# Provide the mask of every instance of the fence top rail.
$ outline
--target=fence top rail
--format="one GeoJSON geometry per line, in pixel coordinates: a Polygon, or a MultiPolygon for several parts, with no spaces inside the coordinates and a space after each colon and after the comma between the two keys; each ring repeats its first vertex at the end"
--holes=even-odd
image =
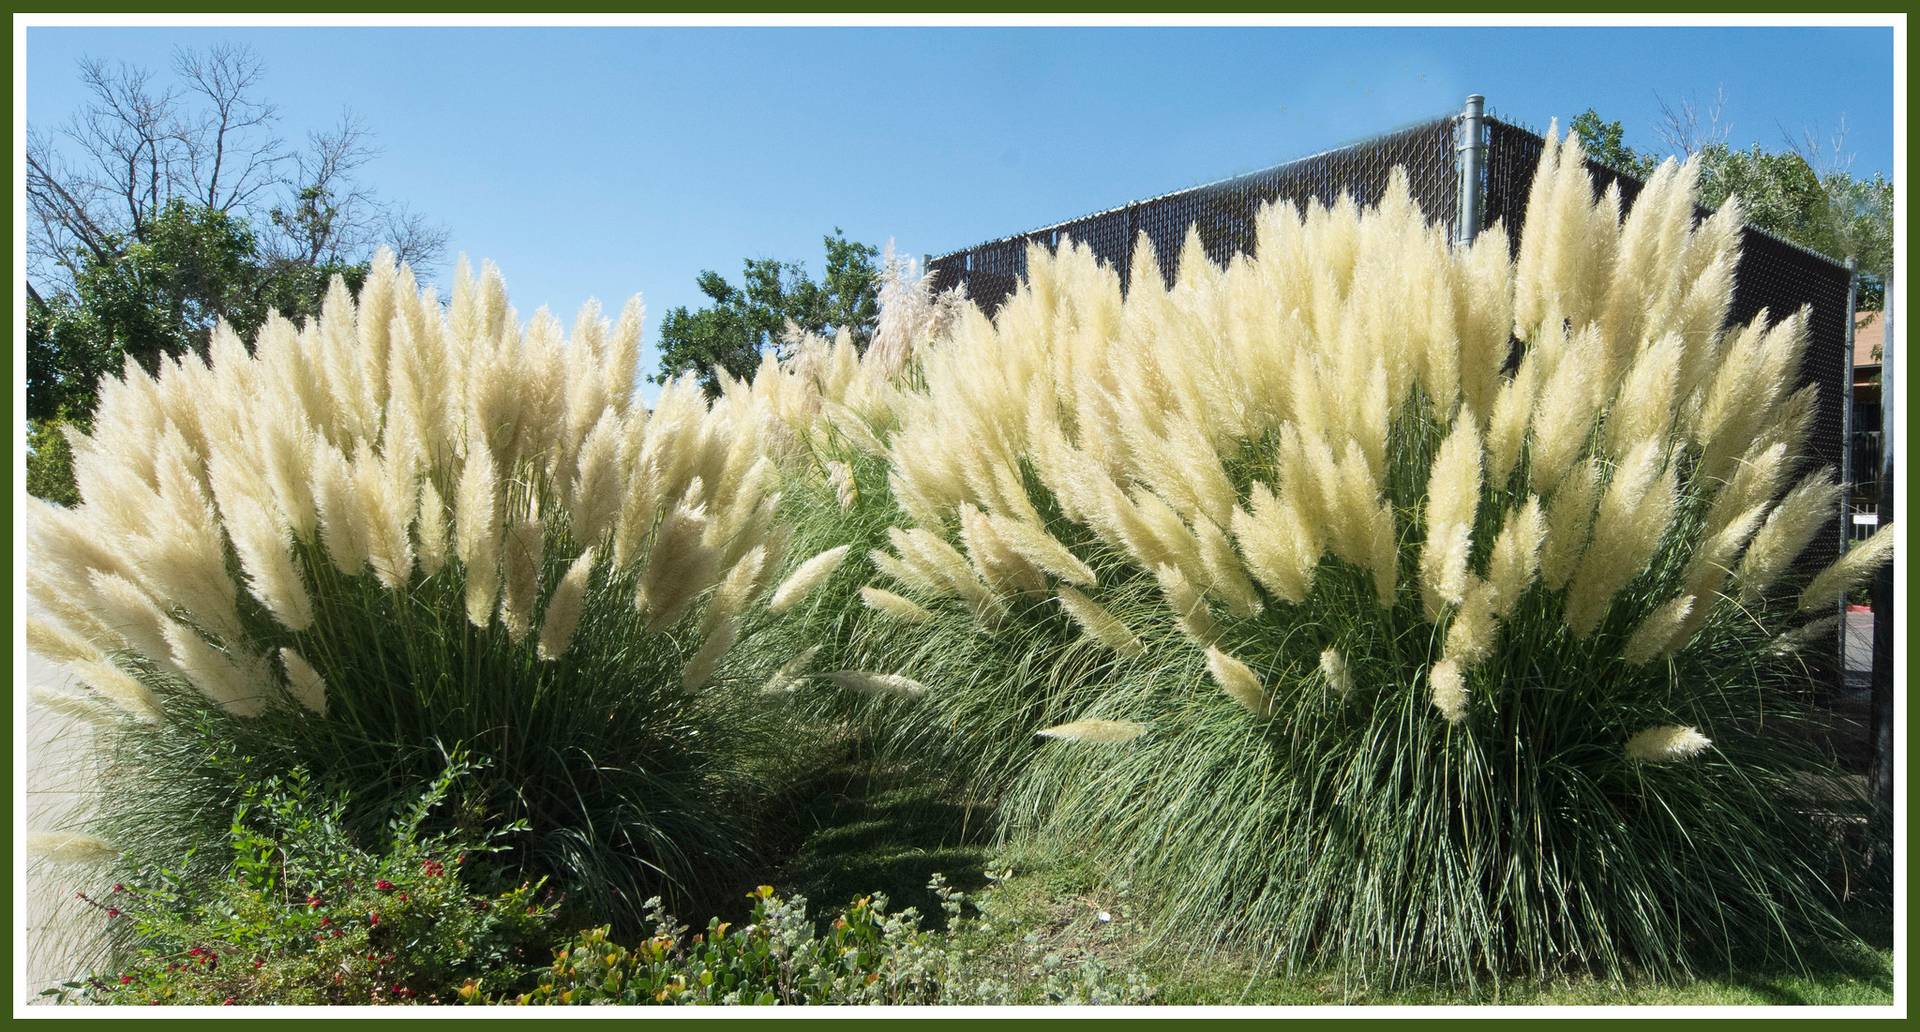
{"type": "Polygon", "coordinates": [[[982,249],[1026,240],[1089,220],[1125,211],[1132,208],[1232,184],[1244,180],[1321,160],[1373,144],[1396,134],[1458,121],[1458,111],[1445,116],[1418,120],[1381,132],[1272,165],[1164,192],[1062,220],[1022,232],[1002,236],[927,257],[928,264],[944,261],[982,249]]]}

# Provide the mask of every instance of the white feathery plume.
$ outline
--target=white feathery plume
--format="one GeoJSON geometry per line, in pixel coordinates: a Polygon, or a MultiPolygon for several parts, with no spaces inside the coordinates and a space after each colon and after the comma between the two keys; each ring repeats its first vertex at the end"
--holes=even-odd
{"type": "Polygon", "coordinates": [[[1321,550],[1319,542],[1298,508],[1288,501],[1276,496],[1265,484],[1255,483],[1250,498],[1251,509],[1236,509],[1232,518],[1233,533],[1249,570],[1262,587],[1277,598],[1293,603],[1303,602],[1309,592],[1321,550]]]}
{"type": "Polygon", "coordinates": [[[1616,594],[1647,566],[1672,518],[1677,494],[1676,472],[1666,464],[1662,441],[1648,440],[1636,445],[1621,462],[1600,501],[1593,523],[1593,538],[1570,583],[1566,611],[1566,622],[1577,639],[1584,639],[1598,627],[1616,594]]]}
{"type": "Polygon", "coordinates": [[[768,604],[768,610],[773,613],[782,613],[793,607],[832,575],[845,559],[850,549],[850,545],[840,545],[816,554],[799,565],[775,590],[768,604]]]}
{"type": "Polygon", "coordinates": [[[259,502],[247,499],[232,505],[227,520],[227,529],[251,592],[287,630],[301,632],[311,627],[314,618],[311,600],[290,548],[289,534],[259,502]]]}
{"type": "Polygon", "coordinates": [[[594,567],[596,552],[590,545],[573,561],[548,600],[540,631],[537,653],[540,659],[550,661],[558,659],[566,653],[571,644],[583,613],[589,581],[594,567]]]}
{"type": "Polygon", "coordinates": [[[149,687],[112,662],[103,659],[93,662],[70,664],[68,668],[80,682],[131,716],[143,720],[157,720],[163,714],[158,699],[149,687]]]}
{"type": "Polygon", "coordinates": [[[994,530],[1014,552],[1037,568],[1069,584],[1080,586],[1092,585],[1096,579],[1093,571],[1063,544],[1040,526],[1026,521],[993,514],[989,519],[994,530]]]}
{"type": "Polygon", "coordinates": [[[682,673],[682,686],[690,690],[702,688],[710,681],[719,664],[736,640],[740,624],[736,617],[728,616],[709,629],[700,647],[684,667],[682,673]]]}
{"type": "Polygon", "coordinates": [[[1669,725],[1648,728],[1632,736],[1625,745],[1625,753],[1630,760],[1643,763],[1666,763],[1682,761],[1696,757],[1711,746],[1712,742],[1693,727],[1669,725]]]}
{"type": "Polygon", "coordinates": [[[1575,464],[1591,430],[1597,405],[1595,369],[1600,345],[1593,334],[1583,334],[1555,345],[1557,355],[1533,411],[1533,434],[1529,466],[1529,481],[1535,491],[1551,492],[1575,464]]]}
{"type": "Polygon", "coordinates": [[[1214,681],[1229,698],[1254,715],[1264,717],[1271,715],[1272,701],[1255,672],[1245,663],[1216,648],[1208,647],[1206,651],[1208,670],[1214,681]]]}
{"type": "Polygon", "coordinates": [[[960,536],[973,566],[983,580],[996,594],[1011,595],[1044,590],[1046,583],[1044,574],[1009,545],[983,511],[970,503],[963,503],[959,509],[960,536]]]}
{"type": "Polygon", "coordinates": [[[499,555],[502,521],[493,460],[482,438],[476,435],[468,444],[455,499],[454,526],[454,551],[464,567],[464,593],[468,619],[473,626],[484,628],[491,623],[500,582],[499,555]]]}
{"type": "Polygon", "coordinates": [[[188,680],[208,698],[236,716],[256,716],[264,710],[268,685],[264,665],[258,658],[220,651],[205,641],[199,633],[181,624],[170,622],[165,632],[173,660],[188,680]]]}
{"type": "Polygon", "coordinates": [[[1197,517],[1192,529],[1198,545],[1201,567],[1207,578],[1207,590],[1227,603],[1228,611],[1234,616],[1244,618],[1256,615],[1263,608],[1257,590],[1249,579],[1225,532],[1204,514],[1197,517]]]}
{"type": "Polygon", "coordinates": [[[1145,733],[1146,727],[1140,723],[1128,721],[1087,718],[1045,728],[1035,733],[1040,737],[1056,740],[1096,744],[1115,744],[1130,741],[1145,733]]]}
{"type": "Polygon", "coordinates": [[[1428,482],[1427,537],[1420,556],[1423,595],[1429,620],[1437,619],[1442,604],[1458,605],[1464,600],[1468,586],[1468,561],[1481,490],[1481,451],[1478,433],[1468,413],[1463,412],[1435,454],[1428,482]]]}
{"type": "Polygon", "coordinates": [[[1853,545],[1838,559],[1816,575],[1801,595],[1798,608],[1802,612],[1812,612],[1836,604],[1855,588],[1866,582],[1880,566],[1891,560],[1895,544],[1895,523],[1888,523],[1865,541],[1853,545]]]}
{"type": "Polygon", "coordinates": [[[39,618],[28,618],[25,625],[25,638],[28,648],[36,654],[54,663],[91,662],[104,658],[101,649],[70,629],[52,621],[39,618]]]}
{"type": "Polygon", "coordinates": [[[841,670],[822,675],[840,687],[859,694],[875,696],[892,696],[911,699],[924,696],[928,690],[923,684],[901,675],[857,670],[841,670]]]}
{"type": "Polygon", "coordinates": [[[1058,599],[1062,607],[1089,637],[1123,656],[1134,656],[1141,653],[1143,647],[1139,639],[1124,622],[1083,594],[1071,587],[1061,586],[1058,591],[1058,599]]]}
{"type": "Polygon", "coordinates": [[[1540,554],[1539,570],[1542,582],[1551,590],[1564,588],[1588,545],[1599,488],[1597,461],[1592,459],[1578,465],[1565,477],[1548,502],[1546,518],[1547,530],[1540,554]]]}
{"type": "Polygon", "coordinates": [[[1614,454],[1623,454],[1631,444],[1646,439],[1667,437],[1672,424],[1675,401],[1674,391],[1685,346],[1677,335],[1670,334],[1643,350],[1628,371],[1607,418],[1607,434],[1614,454]]]}
{"type": "Polygon", "coordinates": [[[773,552],[765,542],[751,548],[731,566],[711,596],[706,613],[702,616],[701,637],[709,637],[722,622],[733,619],[743,613],[764,587],[769,574],[773,552]]]}
{"type": "Polygon", "coordinates": [[[1757,602],[1787,570],[1817,534],[1830,525],[1829,517],[1839,502],[1841,492],[1828,468],[1808,475],[1782,498],[1750,543],[1736,574],[1742,600],[1749,604],[1757,602]]]}
{"type": "Polygon", "coordinates": [[[1193,643],[1209,648],[1217,634],[1217,627],[1207,607],[1204,596],[1178,567],[1163,564],[1156,567],[1154,572],[1167,606],[1172,612],[1180,629],[1193,643]]]}
{"type": "Polygon", "coordinates": [[[1460,605],[1453,611],[1445,641],[1444,655],[1457,661],[1463,669],[1471,669],[1490,656],[1498,638],[1499,626],[1495,608],[1495,591],[1488,582],[1473,578],[1466,594],[1460,605]]]}
{"type": "Polygon", "coordinates": [[[120,850],[100,837],[84,833],[56,832],[29,832],[25,846],[28,853],[56,862],[80,864],[103,863],[115,860],[120,856],[120,850]]]}
{"type": "Polygon", "coordinates": [[[449,542],[446,506],[432,478],[422,479],[416,515],[417,550],[419,566],[423,575],[431,577],[439,573],[444,567],[448,554],[449,542]]]}
{"type": "Polygon", "coordinates": [[[657,632],[675,625],[712,578],[716,559],[714,552],[701,541],[708,518],[704,508],[681,503],[668,512],[654,533],[645,568],[636,589],[636,608],[648,615],[648,631],[657,632]]]}
{"type": "Polygon", "coordinates": [[[127,715],[122,710],[89,693],[78,693],[53,689],[37,684],[30,691],[31,702],[50,713],[77,721],[90,727],[98,728],[110,726],[127,715]]]}
{"type": "Polygon", "coordinates": [[[1328,686],[1343,699],[1350,698],[1354,691],[1355,683],[1350,667],[1338,649],[1330,646],[1322,651],[1319,658],[1319,668],[1328,686]]]}
{"type": "Polygon", "coordinates": [[[763,694],[791,692],[813,658],[821,649],[821,645],[813,645],[788,660],[777,669],[762,689],[763,694]]]}
{"type": "Polygon", "coordinates": [[[545,523],[539,517],[516,521],[509,526],[502,547],[503,570],[500,617],[511,641],[517,644],[532,631],[532,614],[539,593],[540,573],[544,555],[545,523]]]}
{"type": "Polygon", "coordinates": [[[1509,512],[1494,542],[1488,561],[1487,583],[1491,589],[1494,614],[1502,619],[1508,618],[1534,578],[1539,566],[1541,546],[1547,534],[1546,521],[1537,496],[1529,496],[1524,506],[1509,512]]]}
{"type": "Polygon", "coordinates": [[[1622,651],[1622,658],[1631,665],[1643,666],[1684,646],[1684,642],[1676,641],[1687,624],[1696,604],[1696,596],[1686,593],[1671,599],[1650,611],[1630,635],[1622,651]]]}
{"type": "Polygon", "coordinates": [[[826,466],[829,483],[834,490],[837,502],[842,511],[850,511],[858,499],[858,490],[851,468],[847,463],[838,461],[827,461],[826,466]]]}
{"type": "Polygon", "coordinates": [[[369,552],[369,533],[364,521],[365,513],[349,461],[339,450],[322,440],[316,440],[311,465],[314,489],[313,494],[323,544],[330,559],[337,569],[351,577],[365,570],[369,552]]]}
{"type": "Polygon", "coordinates": [[[1463,672],[1457,659],[1446,658],[1433,665],[1429,671],[1431,703],[1450,724],[1458,724],[1466,714],[1468,698],[1463,672]]]}
{"type": "Polygon", "coordinates": [[[321,716],[326,715],[328,693],[324,678],[301,654],[289,647],[282,647],[278,652],[292,697],[303,707],[321,716]]]}
{"type": "Polygon", "coordinates": [[[1831,649],[1840,619],[1837,614],[1816,620],[1776,636],[1769,647],[1772,654],[1784,656],[1794,654],[1812,645],[1819,644],[1831,649]]]}
{"type": "Polygon", "coordinates": [[[622,470],[618,466],[619,424],[613,410],[605,411],[586,433],[579,449],[578,467],[571,489],[572,511],[572,535],[577,542],[594,543],[615,526],[622,508],[621,489],[622,470]]]}
{"type": "Polygon", "coordinates": [[[864,605],[868,608],[893,619],[908,623],[923,623],[933,618],[933,614],[913,601],[895,593],[869,585],[861,588],[860,593],[864,605]]]}
{"type": "Polygon", "coordinates": [[[148,593],[124,577],[96,572],[89,578],[88,589],[94,611],[104,631],[120,640],[133,650],[167,667],[171,650],[164,633],[170,621],[148,593]]]}

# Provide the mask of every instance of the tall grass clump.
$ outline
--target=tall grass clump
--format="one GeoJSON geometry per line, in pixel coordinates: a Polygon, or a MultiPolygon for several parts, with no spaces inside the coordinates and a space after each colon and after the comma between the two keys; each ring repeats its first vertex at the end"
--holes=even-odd
{"type": "Polygon", "coordinates": [[[348,798],[346,817],[365,829],[381,827],[459,751],[485,760],[456,809],[468,820],[526,825],[505,856],[610,920],[637,919],[650,895],[686,898],[719,887],[753,848],[753,823],[806,747],[780,706],[770,706],[733,650],[744,622],[764,607],[788,561],[766,410],[737,388],[709,406],[692,382],[669,383],[650,412],[633,395],[642,315],[637,298],[612,322],[590,303],[568,332],[543,309],[522,325],[491,266],[476,278],[462,265],[447,305],[384,256],[356,299],[336,279],[319,318],[301,326],[271,318],[250,347],[222,327],[208,352],[104,381],[93,434],[74,440],[80,506],[35,505],[30,515],[28,584],[49,618],[29,625],[33,648],[76,673],[84,694],[55,701],[94,714],[108,752],[95,833],[133,862],[170,863],[211,856],[248,781],[301,767],[348,798]]]}
{"type": "Polygon", "coordinates": [[[782,473],[781,521],[792,528],[795,554],[833,553],[835,567],[801,606],[774,605],[749,622],[742,648],[781,661],[765,689],[796,704],[830,732],[852,732],[855,757],[888,765],[908,764],[923,774],[985,796],[1003,788],[1031,745],[1033,722],[1070,706],[1028,702],[1036,684],[1042,700],[1057,692],[1043,686],[1074,684],[1110,665],[1105,650],[1091,649],[1073,621],[1048,598],[1036,595],[995,599],[959,553],[925,532],[903,528],[901,474],[888,449],[924,416],[927,346],[982,320],[955,292],[935,293],[908,261],[888,261],[880,325],[870,348],[859,353],[845,334],[833,341],[800,334],[789,341],[784,358],[769,353],[744,390],[775,416],[774,448],[782,473]],[[935,582],[915,590],[885,580],[884,571],[901,569],[896,552],[904,550],[935,582]],[[931,602],[953,592],[992,611],[931,602]],[[955,706],[929,722],[921,706],[955,706]],[[935,698],[924,698],[928,683],[944,686],[935,698]]]}
{"type": "Polygon", "coordinates": [[[1668,163],[1625,215],[1616,190],[1596,197],[1577,141],[1549,139],[1516,248],[1499,225],[1463,248],[1423,218],[1397,172],[1378,205],[1272,206],[1258,216],[1256,251],[1218,268],[1191,233],[1169,288],[1144,241],[1124,300],[1117,275],[1078,246],[1029,251],[1030,278],[992,321],[970,309],[917,358],[885,441],[899,523],[872,561],[876,602],[856,633],[888,681],[846,685],[892,698],[880,720],[969,753],[1004,786],[1008,827],[1092,857],[1142,890],[1166,929],[1259,948],[1287,966],[1333,965],[1390,982],[1587,971],[1675,976],[1703,963],[1793,954],[1838,931],[1828,838],[1810,814],[1859,804],[1808,735],[1810,685],[1798,651],[1819,638],[1834,600],[1891,551],[1891,529],[1812,579],[1795,560],[1832,522],[1835,480],[1807,458],[1816,389],[1797,386],[1808,315],[1778,312],[1727,325],[1740,226],[1738,205],[1695,219],[1697,165],[1668,163]]]}

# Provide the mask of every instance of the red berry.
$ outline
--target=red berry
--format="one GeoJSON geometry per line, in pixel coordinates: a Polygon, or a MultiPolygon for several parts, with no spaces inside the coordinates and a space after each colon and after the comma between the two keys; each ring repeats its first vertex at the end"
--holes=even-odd
{"type": "Polygon", "coordinates": [[[119,976],[119,984],[124,985],[130,984],[133,980],[132,976],[127,974],[123,974],[119,976]]]}
{"type": "Polygon", "coordinates": [[[121,917],[121,911],[116,908],[109,907],[106,911],[106,916],[110,919],[121,917]]]}
{"type": "Polygon", "coordinates": [[[385,879],[377,879],[375,885],[376,890],[384,892],[391,891],[395,888],[394,884],[385,879]]]}
{"type": "Polygon", "coordinates": [[[376,912],[371,912],[369,915],[369,926],[378,926],[380,919],[380,915],[376,912]]]}

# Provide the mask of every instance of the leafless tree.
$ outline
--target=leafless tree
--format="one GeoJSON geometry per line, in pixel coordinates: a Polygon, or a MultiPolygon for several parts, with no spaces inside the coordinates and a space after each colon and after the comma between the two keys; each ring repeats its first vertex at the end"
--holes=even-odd
{"type": "Polygon", "coordinates": [[[316,265],[370,249],[370,238],[378,227],[379,213],[371,193],[354,178],[357,170],[377,154],[370,132],[361,118],[348,110],[331,128],[310,132],[307,147],[293,157],[290,195],[271,211],[271,221],[279,231],[278,238],[269,241],[269,250],[278,258],[316,265]]]}
{"type": "Polygon", "coordinates": [[[402,203],[385,209],[384,239],[398,260],[418,268],[436,265],[445,252],[450,235],[446,225],[434,221],[402,203]]]}
{"type": "Polygon", "coordinates": [[[1723,144],[1729,139],[1732,125],[1724,120],[1726,97],[1723,85],[1717,88],[1711,104],[1703,108],[1690,96],[1681,99],[1677,105],[1655,94],[1663,114],[1655,130],[1672,152],[1685,156],[1695,154],[1709,147],[1723,144]]]}
{"type": "Polygon", "coordinates": [[[196,122],[183,122],[181,139],[197,196],[207,207],[226,212],[249,204],[257,194],[275,185],[278,168],[289,156],[272,130],[277,107],[253,96],[265,70],[261,60],[247,48],[221,44],[202,52],[184,49],[175,53],[175,68],[186,89],[203,97],[206,109],[196,122]],[[236,151],[230,163],[229,149],[236,151]]]}
{"type": "Polygon", "coordinates": [[[1846,147],[1849,129],[1846,116],[1842,113],[1835,128],[1823,145],[1818,127],[1810,125],[1804,126],[1796,134],[1781,124],[1780,131],[1788,149],[1799,156],[1823,180],[1836,173],[1850,173],[1856,155],[1846,147]]]}

